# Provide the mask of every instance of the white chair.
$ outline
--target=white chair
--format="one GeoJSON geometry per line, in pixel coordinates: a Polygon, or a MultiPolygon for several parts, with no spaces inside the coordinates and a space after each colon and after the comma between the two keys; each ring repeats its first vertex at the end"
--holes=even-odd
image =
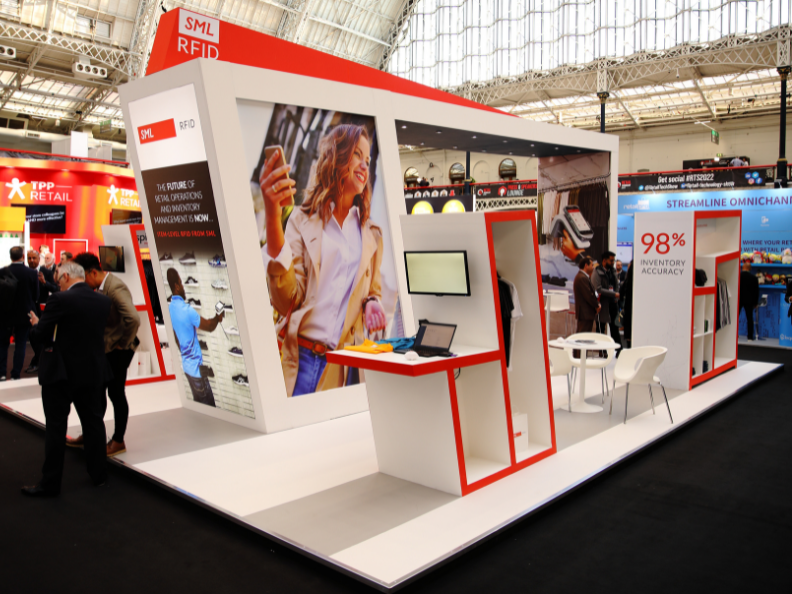
{"type": "MultiPolygon", "coordinates": [[[[606,368],[611,362],[615,355],[615,349],[607,350],[607,357],[604,359],[587,356],[586,365],[587,369],[601,369],[602,401],[604,403],[606,393],[610,396],[608,389],[608,381],[606,368]]],[[[581,340],[593,340],[601,342],[615,342],[610,335],[590,332],[592,333],[577,333],[572,335],[567,338],[568,341],[581,340]]],[[[572,365],[576,370],[580,368],[581,363],[579,358],[574,358],[573,353],[574,347],[566,347],[567,351],[571,361],[572,365]]],[[[572,384],[573,390],[575,385],[575,378],[573,374],[572,384]]]]}
{"type": "MultiPolygon", "coordinates": [[[[567,312],[570,308],[569,295],[569,291],[563,291],[547,290],[545,293],[545,307],[548,338],[550,333],[550,314],[554,312],[567,312]]],[[[564,320],[565,324],[564,334],[566,335],[568,331],[567,323],[568,321],[568,316],[565,316],[564,320]]]]}
{"type": "Polygon", "coordinates": [[[569,355],[565,349],[552,348],[548,348],[550,368],[550,373],[551,377],[565,375],[567,379],[568,397],[568,409],[571,413],[571,381],[570,374],[572,370],[572,363],[569,355]]]}
{"type": "MultiPolygon", "coordinates": [[[[661,385],[672,425],[673,420],[664,387],[658,378],[654,375],[657,369],[663,362],[668,348],[656,346],[646,346],[623,350],[614,368],[613,393],[615,394],[616,381],[626,384],[625,407],[624,423],[626,424],[629,389],[630,384],[646,385],[649,389],[650,400],[653,414],[655,413],[651,384],[661,385]]],[[[613,400],[611,398],[610,415],[613,409],[613,400]]]]}

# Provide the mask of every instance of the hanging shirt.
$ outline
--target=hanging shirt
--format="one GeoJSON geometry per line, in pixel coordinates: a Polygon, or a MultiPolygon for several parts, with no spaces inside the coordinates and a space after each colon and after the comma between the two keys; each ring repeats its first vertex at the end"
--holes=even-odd
{"type": "MultiPolygon", "coordinates": [[[[362,255],[362,237],[359,210],[354,205],[341,226],[332,215],[323,228],[316,305],[303,319],[300,329],[300,335],[313,341],[322,343],[333,349],[338,345],[343,329],[349,299],[354,288],[354,281],[359,268],[362,255]]],[[[279,262],[287,269],[291,266],[293,256],[288,243],[284,243],[283,247],[275,260],[279,262]]],[[[266,268],[268,261],[265,256],[264,263],[266,268]]],[[[262,250],[262,254],[266,256],[266,250],[262,250]]]]}
{"type": "Polygon", "coordinates": [[[508,354],[507,355],[507,369],[511,372],[513,365],[513,359],[510,357],[514,347],[516,330],[516,322],[524,316],[523,312],[522,312],[516,287],[513,283],[505,279],[499,279],[509,287],[511,296],[512,308],[510,318],[510,343],[506,346],[508,354]]]}

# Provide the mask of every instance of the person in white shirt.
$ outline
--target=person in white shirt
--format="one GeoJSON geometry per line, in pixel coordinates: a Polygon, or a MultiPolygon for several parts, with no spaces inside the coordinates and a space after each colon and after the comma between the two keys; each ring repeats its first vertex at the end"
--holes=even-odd
{"type": "Polygon", "coordinates": [[[371,143],[364,126],[341,124],[333,128],[319,143],[319,153],[303,203],[291,213],[284,233],[281,209],[292,203],[295,181],[284,176],[290,169],[289,164],[276,168],[277,153],[265,163],[259,177],[264,203],[266,242],[262,249],[262,256],[267,272],[271,302],[281,317],[276,328],[282,355],[282,365],[288,396],[297,396],[357,383],[356,375],[343,366],[327,365],[325,352],[364,342],[366,334],[384,330],[387,317],[381,303],[381,266],[383,254],[382,231],[370,221],[371,193],[370,175],[371,143]]]}

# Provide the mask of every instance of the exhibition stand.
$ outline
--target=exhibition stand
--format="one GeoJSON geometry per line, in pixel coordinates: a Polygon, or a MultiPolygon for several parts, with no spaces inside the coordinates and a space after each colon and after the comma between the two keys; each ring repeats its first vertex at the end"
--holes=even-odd
{"type": "MultiPolygon", "coordinates": [[[[694,259],[730,280],[729,262],[712,255],[732,239],[734,214],[705,229],[710,220],[683,213],[674,232],[686,234],[688,251],[666,257],[685,261],[681,291],[636,277],[636,292],[650,286],[655,317],[680,335],[657,336],[655,344],[684,349],[683,359],[658,373],[684,376],[685,384],[669,392],[675,425],[650,410],[648,399],[630,398],[627,426],[607,415],[568,412],[564,377],[550,379],[542,285],[568,287],[586,250],[598,257],[615,233],[617,137],[523,120],[369,69],[184,10],[172,10],[162,17],[150,64],[153,74],[120,88],[151,259],[167,338],[156,340],[152,309],[142,282],[133,294],[150,315],[144,339],[169,344],[176,380],[128,387],[131,412],[126,452],[113,460],[221,515],[384,591],[405,584],[646,448],[778,368],[768,364],[742,364],[690,392],[694,259]],[[539,156],[537,210],[407,216],[398,145],[421,145],[539,156]],[[467,292],[415,290],[407,255],[428,252],[465,253],[467,292]],[[424,337],[430,324],[456,326],[449,353],[417,358],[398,353],[372,354],[342,348],[384,338],[424,337]],[[329,205],[312,193],[325,170],[339,171],[356,192],[338,191],[329,205]],[[274,172],[279,159],[291,165],[290,178],[300,190],[289,213],[274,172]],[[666,299],[677,295],[688,324],[670,324],[666,299]],[[215,27],[199,41],[184,26],[189,15],[215,27]],[[293,49],[299,57],[287,73],[281,57],[293,49]],[[336,276],[322,276],[322,269],[345,257],[336,276]],[[327,156],[346,152],[348,161],[327,167],[327,156]],[[329,256],[335,231],[350,233],[329,256]],[[179,47],[200,47],[204,53],[186,55],[179,47]],[[219,60],[191,60],[198,55],[212,55],[219,60]]],[[[38,385],[11,382],[0,385],[0,405],[38,424],[44,420],[38,385]]],[[[104,240],[128,247],[140,265],[141,228],[106,228],[104,240]]],[[[601,403],[597,370],[581,371],[580,400],[601,403]]],[[[648,320],[648,314],[636,313],[635,331],[648,320]]],[[[71,416],[69,434],[77,433],[78,418],[71,416]]],[[[635,225],[662,224],[648,216],[635,225]]],[[[160,378],[166,366],[157,352],[160,378]]]]}
{"type": "Polygon", "coordinates": [[[38,250],[41,245],[47,245],[58,260],[63,250],[74,254],[84,251],[96,252],[102,243],[101,230],[103,225],[140,223],[140,205],[133,172],[129,169],[110,162],[81,160],[77,161],[36,158],[0,158],[0,207],[20,208],[25,211],[30,228],[26,246],[38,250]]]}

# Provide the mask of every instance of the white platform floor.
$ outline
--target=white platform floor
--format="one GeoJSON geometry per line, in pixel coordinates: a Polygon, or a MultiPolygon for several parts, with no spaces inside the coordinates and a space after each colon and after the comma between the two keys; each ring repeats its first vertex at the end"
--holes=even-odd
{"type": "MultiPolygon", "coordinates": [[[[379,473],[368,412],[278,434],[265,435],[182,409],[172,381],[128,387],[131,416],[126,441],[129,451],[115,460],[207,505],[381,589],[396,587],[560,496],[655,441],[775,370],[779,365],[740,362],[737,368],[686,393],[668,391],[675,423],[671,426],[660,390],[655,391],[656,415],[650,409],[648,393],[637,387],[632,390],[628,424],[622,424],[624,412],[624,388],[617,389],[612,417],[606,410],[598,414],[566,413],[566,383],[564,378],[553,378],[558,453],[462,499],[379,473]]],[[[0,383],[0,405],[39,424],[44,421],[39,389],[34,379],[0,383]]],[[[587,380],[588,401],[595,404],[601,403],[599,372],[590,371],[587,380]]],[[[75,412],[70,419],[70,435],[80,434],[75,412]]],[[[107,410],[108,431],[112,430],[112,406],[107,410]]]]}

